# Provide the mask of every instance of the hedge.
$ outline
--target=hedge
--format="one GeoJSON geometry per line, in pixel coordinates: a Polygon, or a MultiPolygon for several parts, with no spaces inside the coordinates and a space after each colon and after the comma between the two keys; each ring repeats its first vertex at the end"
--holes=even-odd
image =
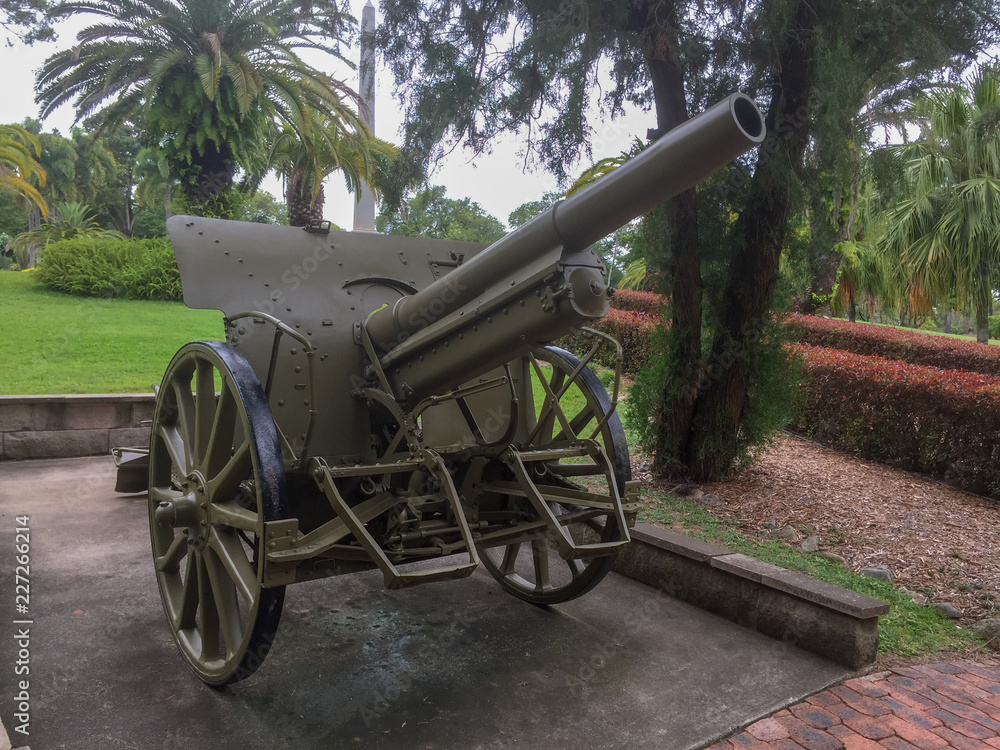
{"type": "MultiPolygon", "coordinates": [[[[589,326],[617,339],[623,347],[623,373],[633,376],[647,363],[652,354],[651,347],[652,335],[658,321],[658,317],[634,311],[617,309],[612,307],[607,316],[589,326]]],[[[578,331],[560,339],[556,345],[581,355],[587,352],[594,344],[594,338],[578,331]]],[[[596,359],[598,364],[612,369],[615,365],[612,347],[605,346],[599,352],[596,359]]]]}
{"type": "MultiPolygon", "coordinates": [[[[652,355],[652,334],[660,320],[661,296],[655,293],[620,289],[611,298],[609,314],[596,323],[592,327],[617,339],[623,347],[623,373],[634,377],[647,363],[652,355]]],[[[558,345],[583,355],[593,344],[593,340],[580,333],[574,333],[560,340],[558,345]]],[[[605,348],[597,355],[598,364],[611,368],[615,367],[611,348],[605,348]]]]}
{"type": "Polygon", "coordinates": [[[613,309],[643,313],[654,316],[659,316],[663,300],[661,295],[651,292],[622,289],[617,289],[610,303],[613,309]]]}
{"type": "Polygon", "coordinates": [[[786,324],[791,330],[792,338],[808,345],[844,350],[858,354],[879,356],[912,364],[963,370],[1000,376],[1000,347],[965,340],[901,330],[894,328],[800,315],[789,315],[786,324]]]}
{"type": "Polygon", "coordinates": [[[880,462],[942,478],[952,485],[1000,499],[1000,401],[1000,376],[908,364],[898,360],[800,344],[790,347],[804,361],[800,386],[803,396],[801,413],[788,428],[826,444],[880,462]]]}
{"type": "Polygon", "coordinates": [[[180,279],[171,243],[167,238],[121,240],[84,238],[77,238],[53,243],[44,248],[39,265],[39,278],[47,286],[58,291],[89,296],[132,299],[177,300],[183,299],[180,279]]]}

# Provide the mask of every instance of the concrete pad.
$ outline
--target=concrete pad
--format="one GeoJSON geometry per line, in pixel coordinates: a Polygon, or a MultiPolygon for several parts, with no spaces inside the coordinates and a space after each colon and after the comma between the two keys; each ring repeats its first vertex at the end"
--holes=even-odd
{"type": "Polygon", "coordinates": [[[289,586],[277,641],[261,670],[245,682],[218,691],[204,686],[184,665],[167,630],[150,562],[145,496],[114,495],[114,461],[110,457],[0,463],[0,613],[0,654],[0,716],[15,746],[30,744],[34,750],[120,748],[151,750],[198,747],[226,750],[293,748],[648,748],[667,750],[704,747],[733,730],[845,677],[846,669],[665,596],[656,590],[615,574],[577,601],[550,608],[533,607],[506,594],[486,575],[394,592],[383,591],[380,574],[368,573],[289,586]],[[16,734],[14,715],[14,516],[31,516],[31,736],[16,734]]]}

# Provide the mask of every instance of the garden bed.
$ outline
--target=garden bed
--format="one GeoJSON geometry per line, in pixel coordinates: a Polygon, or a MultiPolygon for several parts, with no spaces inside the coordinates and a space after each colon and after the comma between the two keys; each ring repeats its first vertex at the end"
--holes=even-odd
{"type": "MultiPolygon", "coordinates": [[[[995,615],[1000,606],[1000,503],[951,488],[925,477],[870,462],[791,436],[781,436],[754,466],[728,482],[700,485],[701,491],[719,498],[704,503],[709,514],[751,535],[775,536],[782,527],[791,526],[797,533],[796,547],[813,533],[820,537],[820,549],[841,556],[850,570],[885,565],[894,573],[896,585],[927,596],[930,602],[949,602],[963,611],[963,624],[995,615]]],[[[665,491],[678,490],[676,485],[651,480],[653,486],[665,491]]],[[[639,478],[648,480],[639,463],[639,478]]]]}

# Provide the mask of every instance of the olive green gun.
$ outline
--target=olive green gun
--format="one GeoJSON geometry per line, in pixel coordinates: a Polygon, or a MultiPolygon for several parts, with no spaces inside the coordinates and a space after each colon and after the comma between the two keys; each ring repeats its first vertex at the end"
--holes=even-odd
{"type": "Polygon", "coordinates": [[[185,344],[169,364],[157,394],[146,470],[154,566],[171,631],[186,661],[205,682],[218,686],[246,677],[259,666],[273,641],[287,583],[377,568],[390,588],[470,575],[481,564],[508,592],[537,605],[561,602],[589,591],[609,571],[615,552],[625,545],[636,492],[617,406],[619,372],[606,372],[610,395],[590,365],[600,346],[621,354],[619,343],[587,326],[607,313],[612,292],[592,244],[653,207],[700,182],[763,140],[765,125],[753,101],[738,93],[668,133],[621,167],[489,246],[428,239],[333,231],[322,225],[302,229],[179,216],[168,221],[187,306],[224,312],[224,340],[185,344]],[[580,358],[549,344],[582,328],[595,344],[580,358]]]}

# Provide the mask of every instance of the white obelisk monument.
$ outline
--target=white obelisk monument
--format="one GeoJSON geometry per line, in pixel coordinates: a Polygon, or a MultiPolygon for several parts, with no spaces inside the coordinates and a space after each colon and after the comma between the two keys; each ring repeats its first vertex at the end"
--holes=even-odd
{"type": "MultiPolygon", "coordinates": [[[[375,8],[369,0],[362,11],[359,75],[359,95],[366,106],[361,108],[361,119],[373,135],[375,131],[375,61],[372,35],[375,29],[375,8]]],[[[375,201],[373,193],[367,184],[363,184],[358,201],[355,205],[353,231],[375,232],[375,201]]]]}

